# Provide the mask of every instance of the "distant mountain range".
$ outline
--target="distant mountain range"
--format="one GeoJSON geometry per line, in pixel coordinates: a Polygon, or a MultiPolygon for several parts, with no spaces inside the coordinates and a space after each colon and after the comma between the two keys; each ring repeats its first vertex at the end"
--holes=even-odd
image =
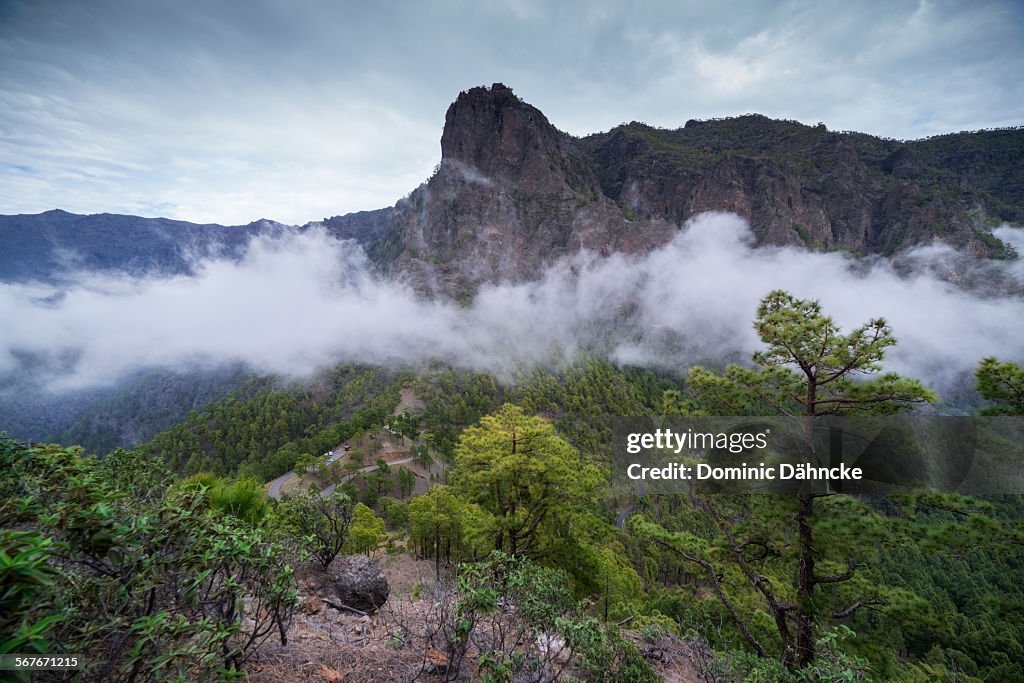
{"type": "MultiPolygon", "coordinates": [[[[535,277],[546,263],[585,247],[600,253],[645,251],[667,242],[687,218],[707,210],[732,211],[748,219],[760,244],[800,244],[820,250],[844,250],[858,254],[889,254],[914,245],[941,241],[982,257],[1007,258],[1015,254],[988,231],[1002,222],[1024,223],[1024,128],[959,133],[906,142],[752,115],[691,122],[673,131],[634,122],[578,139],[556,129],[538,109],[522,101],[507,86],[496,84],[463,92],[449,108],[441,140],[442,158],[433,176],[393,207],[326,218],[323,223],[333,234],[361,242],[380,271],[414,284],[420,291],[458,297],[471,294],[482,282],[519,281],[535,277]]],[[[253,234],[284,227],[268,219],[233,227],[107,214],[80,216],[57,210],[35,215],[0,216],[0,281],[60,280],[65,272],[78,269],[188,273],[195,254],[238,254],[253,234]]]]}
{"type": "Polygon", "coordinates": [[[78,215],[57,209],[34,215],[0,216],[0,281],[14,282],[35,280],[58,282],[73,271],[119,271],[131,273],[152,273],[175,274],[190,273],[195,258],[217,253],[238,257],[253,234],[285,227],[272,221],[262,220],[243,226],[224,226],[213,224],[195,224],[183,221],[112,214],[78,215]]]}

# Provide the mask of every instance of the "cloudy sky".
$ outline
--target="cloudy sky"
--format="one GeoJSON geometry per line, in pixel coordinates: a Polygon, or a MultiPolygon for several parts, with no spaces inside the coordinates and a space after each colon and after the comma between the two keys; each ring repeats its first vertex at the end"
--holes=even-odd
{"type": "Polygon", "coordinates": [[[389,3],[250,0],[233,2],[0,0],[0,214],[31,213],[57,208],[84,213],[115,212],[234,224],[265,217],[292,224],[392,204],[426,178],[437,161],[445,109],[461,89],[501,81],[544,111],[556,126],[579,136],[634,119],[674,129],[688,120],[753,112],[903,139],[959,130],[1024,124],[1024,5],[1016,0],[961,2],[883,0],[879,2],[643,2],[488,0],[389,3]]]}

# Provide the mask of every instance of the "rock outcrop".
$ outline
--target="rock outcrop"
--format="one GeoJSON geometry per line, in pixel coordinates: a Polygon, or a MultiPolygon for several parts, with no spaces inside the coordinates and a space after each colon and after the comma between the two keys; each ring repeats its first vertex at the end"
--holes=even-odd
{"type": "Polygon", "coordinates": [[[411,282],[424,293],[468,297],[484,282],[514,282],[535,278],[538,267],[584,248],[603,253],[639,251],[666,242],[679,227],[665,221],[630,222],[616,202],[603,193],[589,157],[581,151],[573,138],[557,130],[540,111],[519,99],[506,87],[497,83],[490,88],[475,88],[461,94],[448,110],[441,142],[442,159],[434,176],[389,211],[390,229],[374,237],[369,221],[363,233],[347,216],[328,220],[327,225],[338,234],[363,240],[371,257],[390,273],[411,282]]]}
{"type": "Polygon", "coordinates": [[[374,612],[387,602],[390,590],[389,583],[374,559],[359,555],[360,556],[344,556],[336,558],[332,570],[334,590],[339,600],[343,605],[370,613],[374,612]]]}
{"type": "Polygon", "coordinates": [[[1006,257],[1013,254],[986,231],[995,221],[1024,219],[1024,201],[993,179],[999,176],[983,165],[965,166],[959,176],[947,169],[958,157],[945,151],[967,140],[972,150],[1010,147],[995,162],[1007,174],[1020,176],[1024,150],[1024,130],[969,132],[947,142],[936,139],[905,143],[752,115],[704,122],[692,121],[678,130],[656,129],[636,122],[578,140],[556,129],[538,109],[524,102],[503,84],[464,91],[449,108],[441,141],[442,158],[433,177],[389,210],[331,218],[326,223],[336,234],[359,239],[380,268],[428,293],[467,299],[482,283],[533,279],[552,261],[585,248],[598,253],[640,253],[668,242],[686,219],[705,211],[730,211],[747,218],[760,245],[803,245],[814,249],[887,254],[915,245],[942,241],[981,256],[1006,257]]]}

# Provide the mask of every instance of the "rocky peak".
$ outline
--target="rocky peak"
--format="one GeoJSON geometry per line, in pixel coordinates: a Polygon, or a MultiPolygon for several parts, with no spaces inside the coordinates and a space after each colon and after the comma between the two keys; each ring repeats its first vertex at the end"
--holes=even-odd
{"type": "Polygon", "coordinates": [[[583,249],[604,253],[641,251],[666,241],[666,232],[677,230],[675,225],[646,226],[641,235],[630,227],[617,204],[603,193],[591,159],[580,150],[575,139],[555,128],[539,110],[519,98],[507,87],[498,83],[462,92],[448,110],[441,141],[442,159],[437,174],[395,207],[384,232],[367,246],[369,256],[422,291],[469,297],[482,282],[522,281],[536,276],[539,267],[583,249]]]}
{"type": "Polygon", "coordinates": [[[556,129],[539,110],[517,97],[509,87],[496,82],[490,87],[475,87],[460,94],[447,111],[441,142],[442,163],[469,169],[503,185],[514,184],[527,193],[550,189],[563,181],[563,160],[567,158],[567,136],[556,129]]]}
{"type": "Polygon", "coordinates": [[[550,262],[584,249],[601,254],[641,253],[668,242],[686,220],[704,211],[732,211],[749,220],[758,244],[800,244],[820,250],[842,249],[854,253],[888,253],[937,239],[984,255],[1011,255],[982,225],[993,207],[1014,216],[1024,201],[1005,189],[1003,169],[1016,168],[1024,146],[1007,145],[1009,133],[989,142],[990,135],[965,134],[929,141],[903,143],[755,115],[689,122],[682,129],[662,129],[635,122],[578,139],[556,129],[541,112],[500,83],[461,92],[448,110],[441,140],[442,162],[430,180],[390,209],[330,219],[327,224],[340,235],[361,240],[374,263],[422,291],[470,298],[480,283],[531,280],[550,262]],[[983,149],[1005,150],[999,170],[985,173],[971,167],[971,175],[989,183],[977,192],[964,172],[951,174],[949,156],[961,159],[960,147],[968,143],[983,149]]]}

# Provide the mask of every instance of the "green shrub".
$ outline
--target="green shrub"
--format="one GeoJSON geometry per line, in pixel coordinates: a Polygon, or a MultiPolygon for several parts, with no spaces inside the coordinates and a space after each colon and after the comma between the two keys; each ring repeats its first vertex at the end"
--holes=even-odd
{"type": "Polygon", "coordinates": [[[240,479],[231,483],[222,483],[210,491],[210,501],[212,508],[229,514],[251,525],[255,526],[262,522],[269,509],[264,486],[254,479],[240,479]]]}
{"type": "Polygon", "coordinates": [[[350,528],[353,522],[354,503],[351,497],[344,493],[336,491],[328,496],[322,498],[318,492],[307,492],[294,496],[288,496],[277,507],[277,526],[293,543],[295,547],[306,545],[325,571],[349,540],[350,528]]]}
{"type": "Polygon", "coordinates": [[[45,653],[50,651],[47,639],[55,624],[64,618],[60,613],[46,614],[43,606],[51,604],[52,590],[58,571],[49,563],[55,550],[53,541],[36,532],[17,531],[4,529],[0,531],[0,653],[45,653]]]}
{"type": "Polygon", "coordinates": [[[198,677],[207,680],[235,678],[262,642],[271,636],[284,640],[298,599],[288,550],[268,539],[267,532],[211,506],[206,484],[200,479],[172,489],[165,468],[148,457],[122,450],[102,460],[82,456],[80,450],[46,446],[29,449],[0,438],[0,488],[19,493],[17,508],[4,509],[4,523],[15,517],[33,532],[3,530],[0,540],[0,626],[7,651],[88,652],[85,679],[123,680],[198,677]]]}

